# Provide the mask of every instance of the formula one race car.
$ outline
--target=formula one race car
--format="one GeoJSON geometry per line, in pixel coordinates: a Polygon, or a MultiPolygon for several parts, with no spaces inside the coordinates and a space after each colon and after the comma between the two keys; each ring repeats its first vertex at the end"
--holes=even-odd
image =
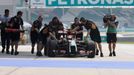
{"type": "Polygon", "coordinates": [[[61,36],[60,41],[58,44],[58,51],[57,56],[66,56],[70,57],[74,56],[72,57],[77,56],[86,56],[90,58],[94,58],[95,56],[95,47],[94,43],[88,41],[88,42],[83,41],[85,40],[80,40],[76,39],[76,33],[75,32],[71,32],[71,30],[69,29],[67,30],[61,30],[58,32],[60,36],[61,36]]]}

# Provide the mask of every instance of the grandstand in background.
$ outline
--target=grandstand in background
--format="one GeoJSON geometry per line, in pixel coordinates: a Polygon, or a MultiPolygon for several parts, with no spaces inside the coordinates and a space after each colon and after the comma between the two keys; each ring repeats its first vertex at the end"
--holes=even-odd
{"type": "MultiPolygon", "coordinates": [[[[11,16],[15,15],[15,13],[19,10],[23,11],[24,13],[23,19],[26,21],[28,21],[29,14],[27,13],[31,10],[30,14],[31,18],[30,19],[32,23],[37,17],[37,16],[42,15],[44,18],[44,23],[47,23],[55,16],[59,17],[62,22],[66,25],[70,25],[70,23],[74,21],[72,20],[76,17],[84,17],[93,21],[95,21],[99,28],[103,28],[103,24],[102,19],[105,14],[110,14],[110,12],[108,8],[63,8],[65,9],[61,8],[36,8],[32,9],[32,7],[29,11],[28,8],[29,7],[26,3],[25,0],[4,0],[6,1],[1,0],[0,3],[0,14],[2,15],[5,8],[6,8],[10,9],[11,13],[11,16]]],[[[133,22],[134,16],[134,9],[130,8],[113,8],[112,10],[112,14],[113,14],[117,15],[118,19],[119,23],[120,21],[119,28],[134,28],[134,20],[133,22]]]]}

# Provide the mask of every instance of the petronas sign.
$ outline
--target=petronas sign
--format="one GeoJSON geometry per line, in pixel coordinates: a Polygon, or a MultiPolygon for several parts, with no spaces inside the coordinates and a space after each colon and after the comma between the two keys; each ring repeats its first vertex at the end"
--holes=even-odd
{"type": "Polygon", "coordinates": [[[31,0],[31,2],[33,6],[37,6],[38,8],[38,6],[46,8],[49,7],[64,7],[62,8],[66,7],[70,8],[71,7],[88,7],[86,8],[95,7],[134,7],[134,0],[31,0]]]}

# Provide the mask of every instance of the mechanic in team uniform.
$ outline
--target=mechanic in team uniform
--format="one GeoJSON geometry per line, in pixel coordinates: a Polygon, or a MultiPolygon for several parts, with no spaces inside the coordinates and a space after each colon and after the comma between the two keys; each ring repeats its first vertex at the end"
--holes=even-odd
{"type": "Polygon", "coordinates": [[[39,16],[37,20],[34,21],[31,29],[30,35],[32,46],[31,52],[33,55],[34,51],[34,48],[36,43],[38,43],[39,39],[38,40],[39,36],[39,32],[42,26],[42,20],[43,20],[42,16],[39,16]]]}
{"type": "Polygon", "coordinates": [[[100,57],[103,57],[102,48],[101,43],[101,39],[99,30],[96,25],[93,21],[87,20],[86,19],[82,17],[80,20],[81,24],[85,25],[84,26],[87,30],[88,31],[87,35],[87,37],[89,33],[90,35],[91,41],[92,39],[95,43],[96,47],[96,55],[98,55],[98,51],[99,52],[97,48],[98,48],[99,47],[100,53],[100,57]],[[97,46],[98,46],[98,47],[97,47],[97,46]]]}
{"type": "Polygon", "coordinates": [[[83,28],[79,21],[79,18],[76,17],[74,20],[74,22],[71,26],[71,29],[76,32],[76,39],[83,40],[83,28]]]}
{"type": "Polygon", "coordinates": [[[20,29],[21,31],[20,26],[21,26],[23,32],[23,19],[21,18],[23,14],[23,12],[22,11],[18,11],[16,16],[12,17],[10,21],[9,20],[10,28],[11,29],[16,30],[12,32],[11,35],[11,47],[12,45],[11,55],[14,55],[12,54],[17,55],[19,54],[18,49],[18,45],[20,38],[20,29]],[[14,49],[14,47],[15,47],[15,48],[14,49]]]}
{"type": "Polygon", "coordinates": [[[50,23],[49,24],[49,28],[50,32],[51,32],[55,35],[57,39],[60,39],[60,36],[58,35],[58,31],[61,30],[65,29],[64,28],[62,22],[61,23],[57,17],[54,17],[50,23]]]}

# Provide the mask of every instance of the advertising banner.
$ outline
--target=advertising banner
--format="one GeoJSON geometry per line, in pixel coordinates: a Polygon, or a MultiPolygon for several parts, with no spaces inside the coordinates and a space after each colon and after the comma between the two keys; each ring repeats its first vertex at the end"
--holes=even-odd
{"type": "Polygon", "coordinates": [[[51,7],[64,8],[79,7],[77,8],[81,7],[79,8],[84,7],[88,8],[99,7],[103,7],[101,8],[108,7],[126,7],[126,8],[130,7],[134,7],[134,0],[31,0],[31,6],[34,7],[38,7],[45,8],[49,7],[47,8],[51,7]]]}

